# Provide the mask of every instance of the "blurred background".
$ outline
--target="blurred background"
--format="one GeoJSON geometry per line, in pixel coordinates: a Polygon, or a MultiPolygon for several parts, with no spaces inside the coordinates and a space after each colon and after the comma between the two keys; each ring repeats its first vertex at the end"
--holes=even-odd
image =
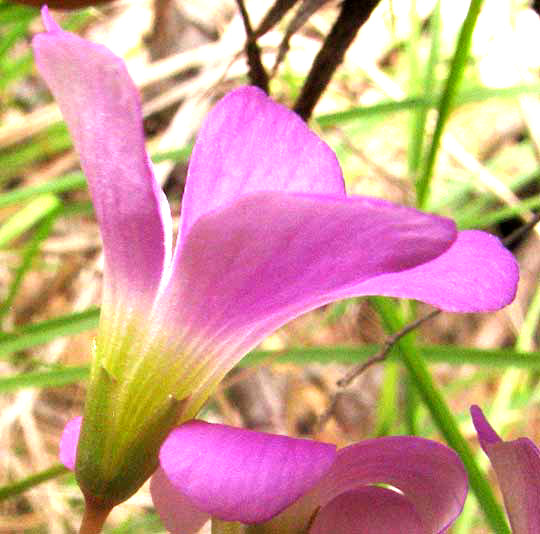
{"type": "MultiPolygon", "coordinates": [[[[297,110],[338,154],[350,193],[373,195],[453,217],[461,228],[481,228],[511,240],[509,245],[521,265],[521,279],[516,302],[500,312],[482,315],[438,314],[395,346],[388,361],[372,366],[344,389],[335,384],[354,364],[367,360],[395,329],[430,311],[430,307],[381,299],[355,299],[334,304],[299,318],[271,336],[230,374],[203,413],[209,420],[333,442],[341,446],[367,437],[408,433],[444,441],[400,361],[400,350],[423,357],[484,468],[489,468],[478,448],[468,413],[470,403],[481,404],[494,426],[508,439],[526,435],[540,444],[538,323],[540,319],[540,225],[515,237],[514,231],[533,219],[540,206],[540,19],[532,4],[516,0],[391,0],[376,1],[290,0],[119,0],[73,10],[52,12],[62,27],[105,45],[124,58],[142,94],[148,148],[177,223],[190,149],[202,120],[219,97],[236,86],[251,82],[267,88],[275,99],[297,110]],[[474,30],[469,47],[462,28],[466,16],[474,30]],[[478,17],[470,18],[474,7],[482,8],[478,17]],[[422,184],[429,183],[429,194],[423,194],[422,184]]],[[[58,464],[58,440],[66,421],[82,412],[88,364],[99,313],[103,261],[99,234],[78,160],[58,110],[35,68],[29,41],[43,29],[36,7],[0,1],[0,533],[76,533],[83,505],[74,477],[58,464]]],[[[153,510],[146,487],[112,513],[107,533],[165,532],[153,510]]],[[[491,533],[472,495],[452,533],[491,533]]]]}

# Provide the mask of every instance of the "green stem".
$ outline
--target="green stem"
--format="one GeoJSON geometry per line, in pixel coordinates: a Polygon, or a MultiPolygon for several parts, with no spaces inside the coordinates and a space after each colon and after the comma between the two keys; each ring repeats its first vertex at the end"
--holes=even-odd
{"type": "MultiPolygon", "coordinates": [[[[435,423],[447,442],[460,456],[467,470],[470,485],[478,500],[488,522],[495,533],[500,534],[511,534],[503,512],[496,499],[489,483],[483,474],[478,465],[471,449],[460,431],[456,420],[445,401],[443,396],[435,384],[425,363],[419,352],[409,338],[405,336],[398,343],[402,360],[417,388],[421,398],[428,409],[435,423]]],[[[378,310],[388,330],[397,331],[403,326],[395,313],[393,303],[381,298],[375,298],[375,302],[378,310]]]]}
{"type": "Polygon", "coordinates": [[[42,483],[55,478],[68,472],[68,469],[61,464],[57,464],[45,470],[10,484],[0,487],[0,501],[22,494],[27,490],[42,483]]]}

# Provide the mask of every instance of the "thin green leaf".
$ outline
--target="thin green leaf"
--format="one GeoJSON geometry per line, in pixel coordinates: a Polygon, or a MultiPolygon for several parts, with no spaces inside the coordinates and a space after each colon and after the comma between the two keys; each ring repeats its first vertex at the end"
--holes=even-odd
{"type": "Polygon", "coordinates": [[[36,196],[48,193],[62,193],[68,191],[85,188],[86,186],[86,180],[82,172],[74,172],[47,182],[41,184],[20,188],[0,194],[0,208],[20,203],[27,200],[31,199],[36,196]]]}
{"type": "Polygon", "coordinates": [[[29,270],[35,257],[39,252],[41,244],[48,236],[57,217],[61,211],[60,204],[57,209],[53,209],[44,219],[26,246],[23,254],[21,263],[16,270],[4,302],[0,304],[0,319],[8,312],[12,305],[18,291],[26,274],[29,270]]]}
{"type": "MultiPolygon", "coordinates": [[[[517,352],[512,349],[479,349],[440,345],[419,347],[422,357],[432,363],[444,363],[452,365],[473,365],[485,368],[507,368],[512,367],[533,370],[540,370],[540,352],[517,352]]],[[[376,354],[380,347],[375,345],[357,347],[319,347],[291,348],[284,351],[268,351],[256,350],[245,356],[239,364],[240,367],[248,367],[271,362],[290,363],[301,365],[312,363],[328,364],[335,363],[352,365],[366,360],[376,354]]],[[[0,393],[31,387],[53,387],[66,385],[87,379],[89,374],[89,366],[62,366],[50,370],[21,373],[14,376],[0,378],[0,393]]],[[[69,332],[61,326],[55,325],[54,332],[46,333],[43,323],[38,323],[40,334],[25,340],[26,334],[19,334],[19,338],[11,333],[0,339],[0,354],[9,353],[17,341],[16,349],[28,348],[59,337],[92,329],[97,326],[97,310],[93,310],[84,318],[76,317],[62,318],[62,323],[74,321],[70,328],[74,332],[69,332]]],[[[395,349],[389,356],[390,361],[399,361],[399,353],[395,349]]]]}
{"type": "Polygon", "coordinates": [[[19,22],[24,19],[30,19],[39,15],[39,11],[38,9],[25,6],[17,5],[10,3],[2,2],[0,5],[0,25],[5,25],[19,22]]]}
{"type": "Polygon", "coordinates": [[[460,32],[447,79],[437,109],[438,113],[437,120],[430,147],[423,163],[419,177],[416,183],[417,203],[418,207],[424,207],[428,199],[431,180],[443,132],[452,109],[459,85],[462,79],[471,44],[473,31],[484,0],[471,0],[468,12],[460,32]]]}
{"type": "Polygon", "coordinates": [[[58,209],[61,204],[60,200],[55,195],[47,194],[36,198],[26,206],[14,214],[0,226],[0,248],[5,246],[43,219],[49,216],[58,209]]]}
{"type": "MultiPolygon", "coordinates": [[[[414,94],[421,90],[424,96],[428,97],[434,93],[436,80],[436,67],[438,63],[440,42],[440,0],[438,0],[436,4],[430,20],[431,46],[428,60],[426,64],[423,80],[420,87],[419,80],[414,82],[414,94]]],[[[411,118],[411,128],[408,152],[408,168],[410,176],[416,176],[419,168],[423,151],[427,119],[428,111],[428,106],[422,106],[414,112],[411,118]]],[[[421,23],[415,9],[416,26],[420,29],[421,23]]]]}
{"type": "MultiPolygon", "coordinates": [[[[402,356],[402,360],[417,388],[419,394],[437,426],[447,442],[460,456],[467,470],[470,485],[476,496],[487,520],[493,531],[502,534],[511,534],[504,514],[494,495],[490,484],[482,472],[467,441],[461,433],[455,417],[449,408],[441,392],[434,382],[422,357],[409,336],[403,336],[398,343],[402,356]]],[[[395,332],[404,326],[396,312],[394,302],[383,298],[373,298],[385,326],[389,332],[395,332]]]]}
{"type": "Polygon", "coordinates": [[[79,312],[67,315],[25,326],[12,333],[3,333],[0,337],[0,356],[3,356],[49,342],[57,338],[68,336],[87,331],[97,328],[99,317],[99,309],[93,308],[83,312],[79,312]]]}
{"type": "MultiPolygon", "coordinates": [[[[329,127],[375,115],[408,111],[421,108],[435,108],[442,97],[439,94],[432,97],[426,96],[411,96],[398,101],[394,100],[385,100],[371,106],[353,107],[346,110],[318,116],[314,119],[321,128],[329,127]]],[[[481,87],[465,90],[456,96],[455,107],[466,104],[484,101],[493,98],[514,98],[524,94],[536,94],[540,92],[540,84],[528,84],[505,88],[489,88],[481,87]]]]}
{"type": "Polygon", "coordinates": [[[45,470],[37,473],[36,473],[28,477],[4,486],[0,487],[0,502],[9,498],[15,497],[40,484],[56,478],[69,472],[67,468],[61,464],[56,464],[45,470]]]}
{"type": "Polygon", "coordinates": [[[87,379],[89,375],[89,365],[83,365],[81,366],[68,366],[57,369],[22,373],[8,377],[0,378],[0,393],[6,393],[27,388],[47,388],[60,387],[82,381],[87,379]]]}

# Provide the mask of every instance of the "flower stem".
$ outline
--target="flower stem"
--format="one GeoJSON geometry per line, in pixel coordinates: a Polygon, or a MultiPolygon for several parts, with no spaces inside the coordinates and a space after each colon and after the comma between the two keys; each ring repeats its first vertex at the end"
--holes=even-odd
{"type": "Polygon", "coordinates": [[[110,506],[99,506],[91,499],[86,498],[84,514],[79,532],[79,534],[97,534],[101,533],[104,524],[112,509],[110,506]]]}

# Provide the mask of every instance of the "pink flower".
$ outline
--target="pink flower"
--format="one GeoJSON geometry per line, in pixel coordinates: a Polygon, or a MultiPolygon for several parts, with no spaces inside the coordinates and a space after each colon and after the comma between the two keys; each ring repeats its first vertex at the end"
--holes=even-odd
{"type": "MultiPolygon", "coordinates": [[[[454,451],[438,443],[418,437],[402,436],[367,440],[336,451],[334,446],[318,442],[268,434],[192,420],[171,431],[160,451],[160,467],[152,477],[151,491],[154,504],[166,527],[173,534],[195,534],[209,518],[250,524],[249,534],[379,534],[387,532],[394,534],[420,534],[444,532],[461,512],[467,493],[467,476],[462,462],[454,451]]],[[[80,417],[70,423],[64,432],[61,457],[66,466],[73,469],[75,460],[75,445],[81,421],[80,417]]]]}
{"type": "MultiPolygon", "coordinates": [[[[200,132],[190,161],[176,246],[172,254],[171,218],[166,198],[156,182],[145,148],[138,93],[122,61],[105,48],[61,30],[44,9],[43,17],[47,31],[33,39],[37,65],[58,102],[70,130],[88,182],[102,236],[105,259],[103,304],[76,463],[76,476],[85,495],[105,508],[126,500],[158,468],[161,443],[171,444],[177,424],[193,419],[228,371],[269,333],[300,314],[340,298],[375,294],[419,299],[449,311],[483,311],[501,308],[513,299],[518,279],[517,263],[496,237],[477,231],[458,232],[452,220],[371,198],[346,195],[341,170],[333,152],[295,114],[252,87],[241,87],[224,97],[208,116],[200,132]]],[[[297,468],[302,472],[313,465],[307,460],[297,468]]],[[[307,443],[317,456],[321,444],[307,443]]],[[[304,480],[303,476],[291,474],[290,480],[304,480]]],[[[290,494],[304,494],[304,486],[290,494]]]]}
{"type": "Polygon", "coordinates": [[[478,406],[472,406],[470,411],[482,448],[489,458],[497,477],[511,525],[513,534],[537,534],[540,530],[540,451],[530,439],[524,437],[508,442],[501,439],[491,426],[478,406]]]}

